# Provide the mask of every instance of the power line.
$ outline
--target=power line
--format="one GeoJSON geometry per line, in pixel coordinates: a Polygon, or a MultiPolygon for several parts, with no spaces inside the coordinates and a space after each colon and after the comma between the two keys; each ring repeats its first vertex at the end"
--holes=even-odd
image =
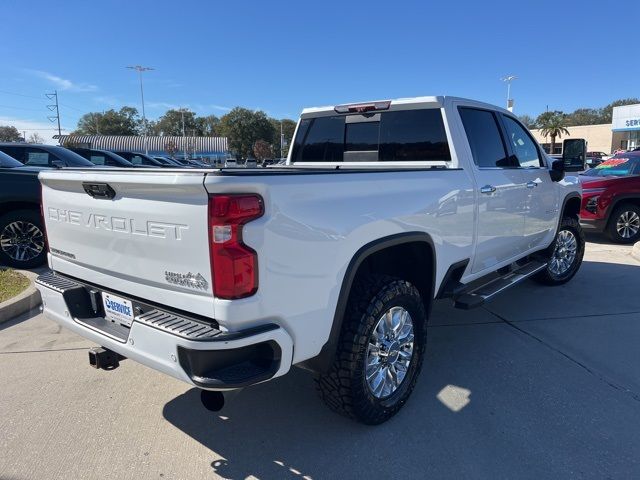
{"type": "Polygon", "coordinates": [[[42,97],[33,96],[29,95],[20,94],[20,93],[11,92],[0,90],[0,93],[17,96],[28,98],[30,98],[42,100],[42,97]]]}
{"type": "Polygon", "coordinates": [[[31,111],[41,111],[41,109],[36,109],[24,107],[11,106],[7,105],[0,105],[0,108],[4,108],[15,109],[31,111]]]}

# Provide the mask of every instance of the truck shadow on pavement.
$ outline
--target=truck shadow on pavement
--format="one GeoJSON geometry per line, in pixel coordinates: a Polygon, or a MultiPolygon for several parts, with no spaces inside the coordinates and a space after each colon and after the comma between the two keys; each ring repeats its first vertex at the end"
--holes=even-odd
{"type": "Polygon", "coordinates": [[[615,386],[619,379],[631,378],[632,390],[639,382],[640,360],[631,346],[640,338],[640,305],[636,297],[640,276],[639,266],[586,261],[573,282],[553,290],[528,281],[482,309],[466,312],[452,309],[448,303],[438,302],[433,311],[425,364],[412,397],[400,413],[384,425],[368,428],[328,411],[315,394],[311,375],[295,368],[285,377],[246,389],[216,414],[201,407],[198,389],[191,389],[167,403],[162,411],[166,420],[211,451],[211,458],[205,460],[219,477],[273,479],[471,477],[475,478],[630,477],[638,475],[637,433],[640,429],[640,398],[615,386]],[[616,379],[617,363],[601,364],[603,357],[596,355],[584,365],[564,352],[564,340],[577,338],[579,347],[591,336],[614,349],[629,349],[628,370],[616,379]],[[609,326],[614,324],[619,335],[608,338],[609,326]],[[599,285],[597,295],[592,294],[595,279],[599,285]]]}

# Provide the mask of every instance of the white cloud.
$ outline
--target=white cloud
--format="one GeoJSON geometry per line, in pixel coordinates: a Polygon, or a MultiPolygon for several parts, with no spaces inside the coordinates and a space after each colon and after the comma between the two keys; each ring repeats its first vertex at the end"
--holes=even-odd
{"type": "Polygon", "coordinates": [[[227,111],[231,111],[232,109],[232,108],[224,106],[217,105],[213,104],[214,105],[209,105],[209,107],[216,110],[227,111]]]}
{"type": "Polygon", "coordinates": [[[189,108],[189,104],[180,105],[164,102],[145,102],[145,107],[155,109],[172,109],[177,110],[181,108],[189,108]]]}
{"type": "Polygon", "coordinates": [[[64,91],[83,92],[92,92],[98,90],[98,86],[85,83],[77,83],[67,79],[58,76],[48,72],[37,70],[31,70],[32,73],[50,82],[59,89],[64,91]]]}
{"type": "MultiPolygon", "coordinates": [[[[13,118],[12,117],[0,116],[0,125],[14,126],[20,133],[26,132],[27,137],[36,132],[45,139],[44,143],[52,145],[57,145],[58,141],[52,138],[54,134],[57,135],[57,123],[48,123],[30,120],[25,120],[13,118]]],[[[62,134],[70,133],[71,129],[62,128],[62,134]]]]}

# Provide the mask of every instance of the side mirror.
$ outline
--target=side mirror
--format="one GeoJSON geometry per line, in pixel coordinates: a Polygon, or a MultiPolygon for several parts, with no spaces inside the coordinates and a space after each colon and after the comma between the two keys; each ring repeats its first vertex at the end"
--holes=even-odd
{"type": "Polygon", "coordinates": [[[54,168],[59,169],[63,168],[66,166],[64,162],[60,160],[54,159],[56,160],[52,160],[51,163],[54,168]]]}
{"type": "Polygon", "coordinates": [[[567,139],[563,141],[563,147],[562,160],[564,161],[565,171],[573,172],[585,170],[585,164],[587,148],[586,140],[582,139],[567,139]]]}
{"type": "Polygon", "coordinates": [[[559,182],[564,178],[566,169],[565,168],[565,164],[564,160],[553,160],[550,172],[551,180],[555,182],[559,182]]]}

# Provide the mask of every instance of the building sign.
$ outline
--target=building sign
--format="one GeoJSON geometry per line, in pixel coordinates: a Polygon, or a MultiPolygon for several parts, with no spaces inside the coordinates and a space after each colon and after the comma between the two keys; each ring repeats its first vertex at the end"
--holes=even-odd
{"type": "Polygon", "coordinates": [[[640,104],[636,104],[634,105],[630,105],[615,107],[613,108],[612,123],[612,131],[629,131],[640,130],[640,104]]]}

